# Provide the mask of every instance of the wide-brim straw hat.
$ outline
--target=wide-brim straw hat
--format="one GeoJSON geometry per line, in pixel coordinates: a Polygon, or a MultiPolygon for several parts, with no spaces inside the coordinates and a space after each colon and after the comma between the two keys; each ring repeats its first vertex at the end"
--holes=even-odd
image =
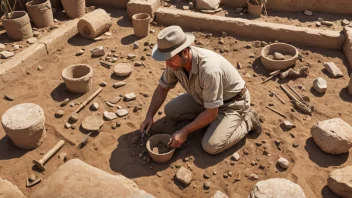
{"type": "Polygon", "coordinates": [[[152,56],[155,60],[160,61],[165,61],[171,58],[193,43],[195,39],[194,35],[190,33],[186,33],[178,26],[170,26],[166,28],[165,28],[158,34],[157,43],[154,47],[152,52],[152,56]]]}

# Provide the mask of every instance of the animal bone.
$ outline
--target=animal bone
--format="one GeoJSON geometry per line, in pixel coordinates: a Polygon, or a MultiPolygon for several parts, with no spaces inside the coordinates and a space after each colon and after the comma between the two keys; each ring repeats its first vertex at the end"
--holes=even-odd
{"type": "Polygon", "coordinates": [[[282,85],[280,85],[280,89],[281,87],[283,91],[288,95],[291,100],[292,98],[292,101],[295,107],[303,113],[308,114],[310,114],[313,110],[313,106],[312,106],[308,103],[302,99],[303,101],[298,100],[295,96],[294,96],[282,85]]]}
{"type": "Polygon", "coordinates": [[[304,67],[302,68],[298,71],[296,71],[291,68],[286,71],[280,73],[279,76],[280,79],[283,79],[287,77],[303,77],[307,76],[309,72],[307,67],[304,67]]]}

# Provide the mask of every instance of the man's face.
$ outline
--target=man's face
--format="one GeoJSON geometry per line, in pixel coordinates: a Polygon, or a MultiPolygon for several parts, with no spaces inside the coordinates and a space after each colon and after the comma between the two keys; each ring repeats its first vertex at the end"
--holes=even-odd
{"type": "Polygon", "coordinates": [[[175,71],[176,71],[184,67],[186,61],[177,54],[177,55],[174,56],[168,60],[166,60],[166,66],[170,68],[175,71]]]}

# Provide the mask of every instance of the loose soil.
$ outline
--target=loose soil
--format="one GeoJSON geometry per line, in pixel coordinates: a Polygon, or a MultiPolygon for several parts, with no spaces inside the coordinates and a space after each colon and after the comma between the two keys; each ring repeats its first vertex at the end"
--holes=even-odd
{"type": "MultiPolygon", "coordinates": [[[[247,197],[257,181],[248,180],[249,174],[257,174],[260,180],[279,177],[288,179],[300,185],[304,190],[307,197],[314,198],[322,197],[337,198],[327,186],[327,178],[332,170],[352,165],[352,154],[332,155],[326,154],[316,145],[311,137],[310,129],[318,121],[338,117],[352,125],[352,97],[348,95],[346,87],[349,80],[349,73],[347,69],[347,62],[343,52],[323,49],[298,47],[302,60],[297,62],[295,69],[305,66],[309,67],[309,74],[306,78],[286,79],[282,80],[274,79],[262,85],[261,82],[271,73],[262,66],[260,59],[260,42],[238,37],[225,37],[223,45],[218,44],[218,33],[206,39],[206,33],[194,32],[197,40],[195,45],[219,52],[222,48],[223,54],[235,67],[239,61],[244,67],[238,70],[244,79],[251,94],[251,107],[257,110],[264,121],[262,134],[258,136],[250,134],[235,146],[218,155],[208,155],[202,150],[201,141],[204,130],[189,135],[187,142],[178,150],[167,164],[147,163],[137,154],[147,153],[145,147],[132,143],[133,138],[140,135],[139,127],[144,119],[150,103],[152,94],[165,67],[164,62],[156,62],[149,56],[151,49],[144,50],[144,41],[156,42],[156,37],[162,27],[150,27],[156,32],[140,40],[133,36],[132,24],[127,18],[125,10],[107,9],[113,18],[113,25],[110,30],[113,35],[102,41],[94,42],[76,36],[69,40],[67,44],[28,69],[28,75],[21,79],[0,86],[0,95],[11,93],[16,99],[12,102],[0,99],[0,116],[13,105],[26,102],[36,103],[44,109],[46,118],[47,137],[41,146],[33,150],[18,150],[0,127],[0,176],[15,184],[28,197],[41,183],[31,188],[25,188],[26,179],[34,172],[32,160],[39,159],[62,138],[67,142],[59,152],[67,152],[67,159],[78,158],[93,166],[113,174],[121,174],[135,181],[140,188],[157,197],[211,197],[218,189],[232,197],[247,197]],[[117,104],[130,111],[128,116],[105,122],[99,133],[91,134],[86,146],[79,150],[75,147],[87,132],[79,127],[75,129],[65,129],[64,126],[71,114],[79,105],[60,107],[61,102],[70,97],[72,103],[82,102],[99,88],[99,84],[104,81],[108,84],[99,95],[78,114],[79,119],[77,123],[78,127],[86,116],[107,111],[116,112],[116,108],[108,107],[105,102],[119,95],[134,92],[137,96],[136,100],[128,102],[121,101],[117,104]],[[132,53],[137,55],[137,59],[144,55],[146,67],[134,67],[130,77],[118,77],[113,74],[113,68],[109,69],[100,65],[99,58],[92,58],[89,50],[100,45],[105,46],[110,52],[113,48],[120,57],[117,63],[134,61],[126,58],[127,54],[132,53]],[[64,68],[77,63],[90,65],[94,69],[92,91],[83,95],[72,94],[67,91],[60,74],[64,68]],[[311,116],[298,113],[278,85],[283,83],[292,85],[301,95],[308,96],[316,108],[311,116]],[[179,187],[173,178],[178,166],[183,166],[192,169],[194,179],[188,188],[179,187]],[[312,81],[318,77],[322,77],[327,80],[329,90],[323,95],[316,93],[312,88],[312,81]],[[333,61],[342,71],[345,77],[335,79],[324,69],[323,62],[333,61]],[[284,119],[264,107],[271,102],[274,108],[282,112],[297,127],[287,131],[282,125],[284,119]],[[206,171],[219,173],[210,178],[211,187],[207,190],[203,189],[204,180],[203,175],[206,171]],[[291,166],[286,170],[280,169],[276,163],[280,156],[289,160],[291,166]],[[236,151],[242,156],[239,161],[231,164],[231,155],[236,151]],[[269,89],[285,100],[285,106],[275,97],[269,97],[269,89]],[[90,111],[89,106],[97,101],[100,106],[96,112],[90,111]],[[117,89],[112,88],[113,83],[125,81],[126,85],[117,89]],[[54,113],[61,109],[66,111],[62,118],[55,118],[54,113]],[[223,178],[223,174],[229,171],[233,171],[233,177],[223,178]],[[85,53],[81,56],[75,56],[76,52],[86,47],[85,53]],[[111,127],[118,120],[122,126],[115,129],[111,127]],[[133,50],[133,44],[137,40],[140,48],[133,50]],[[132,111],[135,106],[143,108],[136,112],[132,111]],[[43,66],[44,70],[37,70],[38,65],[43,66]],[[248,150],[249,154],[244,155],[243,150],[248,150]],[[253,53],[256,58],[248,58],[253,53]],[[158,178],[157,171],[163,176],[158,178]],[[251,166],[253,160],[257,165],[251,166]],[[247,49],[247,44],[252,47],[247,49]]],[[[156,132],[173,132],[182,127],[185,123],[172,124],[164,119],[163,106],[154,118],[156,132]]],[[[64,162],[55,155],[45,164],[46,172],[36,174],[45,181],[64,162]]],[[[166,103],[179,94],[185,92],[179,84],[167,96],[166,103]]]]}
{"type": "Polygon", "coordinates": [[[157,154],[164,154],[169,152],[173,149],[170,148],[166,145],[162,143],[159,143],[153,147],[152,151],[157,154]]]}

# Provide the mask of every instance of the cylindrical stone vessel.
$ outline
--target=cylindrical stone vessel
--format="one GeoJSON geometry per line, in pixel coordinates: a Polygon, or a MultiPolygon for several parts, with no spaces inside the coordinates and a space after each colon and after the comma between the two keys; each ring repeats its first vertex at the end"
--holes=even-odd
{"type": "Polygon", "coordinates": [[[77,24],[77,28],[80,34],[83,38],[92,39],[102,34],[107,31],[108,31],[111,26],[112,25],[110,16],[107,14],[105,10],[101,9],[98,9],[94,11],[87,14],[81,18],[77,24]]]}
{"type": "Polygon", "coordinates": [[[133,14],[132,19],[134,31],[134,35],[137,37],[144,38],[142,37],[147,37],[149,33],[149,28],[150,20],[151,18],[149,14],[145,13],[139,13],[134,15],[133,14]]]}
{"type": "Polygon", "coordinates": [[[9,38],[13,40],[18,41],[28,38],[33,37],[33,33],[30,21],[28,14],[24,11],[13,11],[11,17],[7,19],[6,15],[2,16],[1,19],[4,27],[9,38]]]}
{"type": "Polygon", "coordinates": [[[45,121],[44,111],[39,105],[31,103],[23,103],[14,106],[7,110],[2,116],[2,125],[5,132],[17,147],[24,149],[32,149],[36,148],[41,145],[44,140],[46,136],[45,121]]]}
{"type": "Polygon", "coordinates": [[[92,82],[93,70],[89,65],[83,64],[79,64],[77,65],[73,65],[66,68],[62,71],[62,77],[68,90],[73,93],[86,93],[90,90],[92,86],[92,82]]]}
{"type": "Polygon", "coordinates": [[[61,2],[64,8],[66,15],[71,18],[78,18],[84,15],[85,15],[85,10],[86,4],[85,0],[61,0],[61,2]]]}
{"type": "Polygon", "coordinates": [[[46,27],[51,25],[54,24],[52,9],[51,5],[50,0],[34,0],[27,3],[26,4],[26,5],[30,18],[33,22],[35,26],[35,27],[40,28],[46,27]]]}

